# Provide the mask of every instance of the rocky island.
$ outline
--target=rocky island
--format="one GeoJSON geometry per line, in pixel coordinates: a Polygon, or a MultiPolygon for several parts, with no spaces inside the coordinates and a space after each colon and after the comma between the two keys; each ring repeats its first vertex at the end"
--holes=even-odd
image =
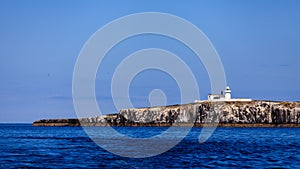
{"type": "Polygon", "coordinates": [[[35,121],[32,126],[188,126],[192,125],[197,126],[203,126],[216,125],[224,127],[300,127],[300,102],[287,102],[265,101],[237,101],[227,101],[222,102],[204,101],[187,104],[166,106],[143,108],[122,109],[117,113],[94,117],[90,117],[78,119],[46,119],[35,121]]]}

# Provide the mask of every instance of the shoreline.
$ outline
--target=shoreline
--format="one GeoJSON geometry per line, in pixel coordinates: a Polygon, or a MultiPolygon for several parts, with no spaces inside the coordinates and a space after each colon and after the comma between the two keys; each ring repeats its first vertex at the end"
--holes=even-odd
{"type": "Polygon", "coordinates": [[[234,123],[230,124],[226,123],[212,124],[194,124],[188,123],[172,124],[162,124],[164,123],[158,124],[143,124],[123,125],[114,125],[104,124],[106,125],[100,124],[82,124],[78,123],[74,124],[66,123],[57,123],[51,122],[53,123],[33,123],[32,126],[49,127],[192,127],[213,127],[218,126],[216,127],[233,128],[300,128],[300,124],[294,124],[296,123],[290,124],[263,124],[259,123],[253,124],[240,124],[234,123]]]}

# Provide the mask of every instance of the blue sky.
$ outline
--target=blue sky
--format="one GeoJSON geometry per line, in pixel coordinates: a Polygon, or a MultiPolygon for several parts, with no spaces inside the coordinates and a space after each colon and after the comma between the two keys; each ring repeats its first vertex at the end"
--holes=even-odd
{"type": "MultiPolygon", "coordinates": [[[[76,117],[72,101],[72,76],[75,63],[81,49],[89,37],[97,30],[114,19],[130,14],[141,12],[161,12],[173,14],[190,21],[205,33],[214,45],[223,63],[228,83],[233,91],[233,97],[250,97],[254,99],[299,101],[300,85],[300,70],[297,66],[300,62],[300,1],[285,0],[244,1],[240,0],[224,1],[153,1],[113,1],[90,1],[52,0],[38,1],[28,0],[24,1],[8,0],[1,0],[0,5],[0,109],[0,122],[30,122],[43,118],[53,118],[76,117]]],[[[122,58],[134,51],[148,47],[159,47],[177,53],[193,69],[199,69],[197,78],[200,88],[200,98],[204,100],[210,91],[207,73],[201,64],[193,60],[192,53],[179,43],[168,38],[156,36],[145,36],[143,37],[135,37],[117,46],[107,55],[106,66],[98,70],[96,85],[96,92],[100,107],[105,114],[116,111],[112,106],[109,90],[110,83],[109,79],[114,67],[122,58]]],[[[168,97],[168,104],[175,104],[179,102],[178,88],[173,79],[160,72],[151,70],[140,74],[131,83],[130,94],[133,104],[138,107],[149,106],[148,97],[150,90],[157,88],[163,89],[168,97]]]]}

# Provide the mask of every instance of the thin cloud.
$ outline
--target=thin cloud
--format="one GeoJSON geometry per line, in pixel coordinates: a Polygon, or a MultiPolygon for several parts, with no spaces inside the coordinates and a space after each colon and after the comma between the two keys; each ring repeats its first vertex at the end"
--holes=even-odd
{"type": "Polygon", "coordinates": [[[72,100],[72,97],[68,96],[54,95],[56,96],[51,96],[47,97],[50,99],[57,100],[72,100]]]}

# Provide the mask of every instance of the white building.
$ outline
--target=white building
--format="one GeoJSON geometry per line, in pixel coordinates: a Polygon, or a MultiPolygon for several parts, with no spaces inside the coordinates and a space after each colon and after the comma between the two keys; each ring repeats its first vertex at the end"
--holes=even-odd
{"type": "MultiPolygon", "coordinates": [[[[231,91],[229,86],[227,86],[225,90],[220,93],[222,94],[209,94],[208,97],[208,101],[252,101],[252,99],[240,98],[231,98],[231,91]]],[[[195,100],[195,102],[202,102],[206,100],[200,101],[202,100],[195,100]]]]}

